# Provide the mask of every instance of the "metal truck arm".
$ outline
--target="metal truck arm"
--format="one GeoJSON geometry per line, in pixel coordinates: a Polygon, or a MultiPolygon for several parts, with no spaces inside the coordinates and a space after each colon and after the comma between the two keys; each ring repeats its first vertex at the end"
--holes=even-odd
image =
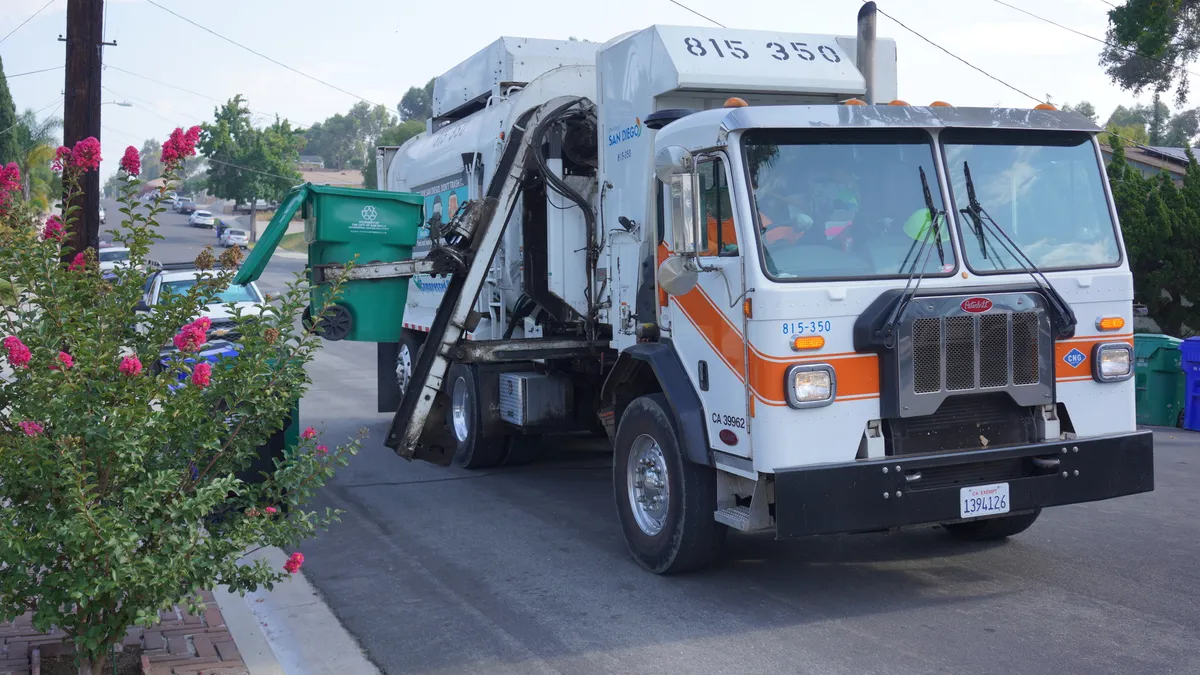
{"type": "Polygon", "coordinates": [[[533,131],[549,116],[581,100],[575,97],[558,97],[521,115],[507,135],[507,145],[483,199],[471,200],[460,220],[478,224],[455,247],[465,260],[465,272],[453,274],[414,368],[412,379],[406,389],[385,443],[405,459],[420,459],[445,465],[453,458],[446,448],[453,448],[443,422],[447,396],[442,391],[443,379],[455,355],[456,347],[466,331],[465,324],[485,280],[493,258],[501,242],[505,226],[521,192],[521,185],[536,149],[532,147],[533,131]]]}

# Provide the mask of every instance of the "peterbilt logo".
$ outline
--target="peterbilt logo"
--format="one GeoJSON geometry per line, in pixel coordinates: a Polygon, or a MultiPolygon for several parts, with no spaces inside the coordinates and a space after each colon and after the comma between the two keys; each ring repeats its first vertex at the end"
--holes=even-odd
{"type": "Polygon", "coordinates": [[[993,307],[992,301],[986,298],[978,297],[974,297],[964,300],[960,305],[961,309],[967,312],[976,313],[986,312],[993,307]]]}

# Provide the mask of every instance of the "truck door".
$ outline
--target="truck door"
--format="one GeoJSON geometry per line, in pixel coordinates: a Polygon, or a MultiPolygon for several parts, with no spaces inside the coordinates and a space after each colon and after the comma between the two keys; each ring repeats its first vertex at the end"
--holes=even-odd
{"type": "Polygon", "coordinates": [[[710,443],[714,449],[745,457],[750,455],[746,354],[744,317],[742,307],[744,292],[743,268],[737,224],[730,199],[728,165],[720,155],[701,158],[697,165],[700,181],[699,198],[704,235],[700,241],[701,253],[697,287],[687,294],[671,297],[669,301],[671,334],[684,365],[692,375],[703,405],[710,443]]]}

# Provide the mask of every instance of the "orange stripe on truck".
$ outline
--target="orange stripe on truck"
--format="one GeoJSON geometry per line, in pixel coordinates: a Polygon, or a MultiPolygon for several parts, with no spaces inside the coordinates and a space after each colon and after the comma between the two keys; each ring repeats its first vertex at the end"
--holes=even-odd
{"type": "Polygon", "coordinates": [[[880,392],[878,358],[875,354],[846,353],[812,354],[792,358],[768,356],[750,345],[748,350],[744,336],[720,308],[701,288],[697,287],[687,294],[672,297],[682,314],[697,330],[722,361],[744,383],[749,372],[749,386],[756,398],[769,405],[778,406],[786,405],[784,387],[785,370],[792,364],[818,361],[827,362],[833,367],[837,378],[838,398],[877,398],[880,392]]]}
{"type": "Polygon", "coordinates": [[[1120,343],[1132,344],[1132,333],[1107,336],[1091,336],[1058,341],[1055,345],[1055,372],[1056,382],[1092,380],[1092,367],[1093,349],[1097,344],[1120,343]],[[1070,366],[1065,357],[1074,349],[1078,349],[1086,358],[1075,367],[1070,366]]]}

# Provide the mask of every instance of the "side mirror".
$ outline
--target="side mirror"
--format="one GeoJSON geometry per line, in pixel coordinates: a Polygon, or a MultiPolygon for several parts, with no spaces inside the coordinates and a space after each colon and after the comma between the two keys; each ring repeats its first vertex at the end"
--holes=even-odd
{"type": "Polygon", "coordinates": [[[149,312],[150,308],[147,304],[145,300],[139,300],[134,309],[135,312],[149,312]]]}
{"type": "Polygon", "coordinates": [[[672,248],[679,255],[694,257],[698,255],[698,248],[703,235],[699,199],[699,175],[696,171],[694,157],[685,149],[678,146],[668,146],[658,152],[655,159],[655,175],[669,188],[672,230],[672,248]]]}
{"type": "Polygon", "coordinates": [[[698,274],[694,265],[690,264],[690,259],[677,255],[673,255],[664,260],[658,269],[658,281],[661,289],[670,295],[685,295],[696,287],[698,280],[698,274]]]}

